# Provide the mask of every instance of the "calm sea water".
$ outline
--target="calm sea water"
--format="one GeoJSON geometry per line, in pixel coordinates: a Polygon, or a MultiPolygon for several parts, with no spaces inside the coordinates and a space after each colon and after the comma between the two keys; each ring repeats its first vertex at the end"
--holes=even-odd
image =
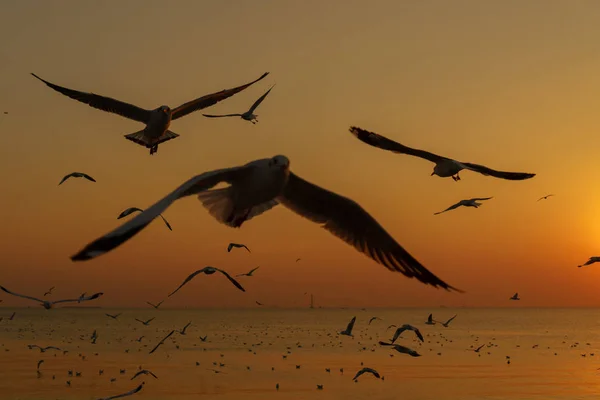
{"type": "Polygon", "coordinates": [[[166,399],[353,399],[388,400],[475,399],[597,399],[600,394],[600,326],[599,309],[457,309],[445,308],[423,309],[309,309],[295,310],[273,309],[227,310],[117,309],[0,309],[0,391],[0,399],[96,399],[124,393],[146,381],[144,388],[130,398],[151,400],[166,399]],[[391,324],[401,325],[405,323],[416,325],[426,339],[421,344],[411,332],[404,332],[398,343],[416,350],[423,356],[411,357],[378,345],[377,341],[390,339],[394,329],[385,330],[391,324]],[[169,331],[182,328],[191,321],[185,335],[173,334],[154,354],[147,354],[169,331]],[[424,325],[430,311],[438,321],[458,315],[449,327],[424,325]],[[376,369],[384,380],[365,374],[356,383],[351,379],[362,366],[376,369]],[[339,335],[353,316],[357,316],[353,338],[339,335]],[[159,379],[147,375],[130,380],[140,366],[153,372],[159,379]],[[30,344],[59,347],[62,351],[29,349],[30,344]],[[478,354],[467,349],[485,344],[478,354]],[[104,313],[122,313],[116,321],[104,313]],[[99,335],[95,345],[90,338],[95,329],[99,335]],[[134,319],[146,320],[154,317],[147,327],[134,319]],[[44,360],[38,377],[36,370],[38,360],[44,360]],[[13,310],[17,314],[11,322],[7,318],[13,310]],[[382,319],[368,324],[373,315],[382,319]]]}

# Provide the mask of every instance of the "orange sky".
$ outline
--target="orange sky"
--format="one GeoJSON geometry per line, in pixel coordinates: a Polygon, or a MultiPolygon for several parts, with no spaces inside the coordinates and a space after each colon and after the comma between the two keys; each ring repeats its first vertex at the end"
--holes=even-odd
{"type": "MultiPolygon", "coordinates": [[[[103,290],[102,306],[143,306],[146,300],[159,301],[194,270],[210,264],[238,274],[260,265],[254,277],[242,280],[248,291],[242,294],[219,276],[199,276],[164,306],[254,306],[255,299],[269,306],[307,306],[309,291],[323,306],[503,306],[516,290],[522,295],[520,306],[600,306],[599,267],[575,268],[600,251],[599,118],[600,68],[600,3],[593,1],[347,1],[163,1],[143,0],[93,2],[20,0],[0,4],[0,112],[0,133],[0,179],[3,183],[0,258],[0,283],[14,291],[37,296],[53,285],[58,298],[103,290]],[[289,156],[294,173],[360,203],[415,257],[446,282],[468,293],[445,293],[388,271],[322,229],[281,206],[245,224],[241,231],[218,224],[193,197],[180,201],[164,213],[174,228],[170,233],[159,220],[122,247],[88,263],[72,263],[69,257],[90,241],[118,226],[117,215],[129,206],[146,207],[195,174],[280,154],[289,156]],[[211,120],[197,112],[174,122],[170,129],[182,136],[160,146],[157,156],[121,137],[143,128],[141,124],[91,108],[56,93],[29,75],[31,71],[59,85],[114,97],[149,109],[164,104],[175,106],[205,94],[249,82],[268,70],[272,74],[255,86],[211,108],[210,113],[244,112],[271,84],[278,84],[258,110],[260,123],[254,125],[236,118],[211,120]],[[412,146],[499,169],[538,173],[531,181],[509,182],[463,171],[461,182],[429,176],[434,165],[427,161],[373,149],[348,134],[349,125],[357,125],[412,146]],[[480,208],[432,215],[462,198],[495,196],[480,208]],[[62,176],[74,170],[91,174],[98,183],[74,179],[56,187],[62,176]],[[252,251],[225,252],[229,241],[246,243],[252,251]],[[557,196],[538,203],[536,199],[549,192],[557,196]]],[[[1,294],[5,306],[29,305],[1,294]]]]}

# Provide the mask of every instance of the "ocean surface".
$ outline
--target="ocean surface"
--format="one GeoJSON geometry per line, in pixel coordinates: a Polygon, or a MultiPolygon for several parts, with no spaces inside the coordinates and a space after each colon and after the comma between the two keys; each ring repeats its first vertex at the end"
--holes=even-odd
{"type": "Polygon", "coordinates": [[[128,398],[152,400],[215,399],[321,399],[418,400],[445,399],[452,400],[483,399],[597,399],[600,394],[600,309],[471,309],[467,308],[393,309],[272,309],[261,308],[239,310],[197,309],[106,309],[100,308],[14,309],[5,307],[0,311],[0,399],[97,399],[125,393],[145,382],[142,390],[128,398]],[[423,356],[413,357],[379,345],[378,340],[390,340],[395,328],[385,331],[390,324],[401,325],[407,323],[420,328],[425,340],[422,344],[412,332],[406,330],[396,342],[419,352],[423,356]],[[176,332],[151,355],[150,350],[171,330],[180,330],[190,321],[184,336],[176,332]],[[424,324],[429,313],[442,322],[457,314],[448,327],[424,324]],[[364,373],[356,383],[351,379],[364,366],[378,371],[382,379],[364,373]],[[352,337],[338,335],[353,316],[357,317],[352,337]],[[147,374],[131,379],[140,367],[154,372],[158,380],[147,374]],[[43,352],[27,345],[60,347],[43,352]],[[147,327],[134,319],[152,319],[147,327]],[[94,345],[90,339],[95,329],[98,337],[94,345]],[[106,314],[121,314],[117,319],[107,318],[106,314]],[[39,360],[44,360],[37,374],[36,368],[39,360]],[[479,354],[471,350],[482,345],[479,354]],[[8,320],[14,310],[14,320],[8,320]]]}

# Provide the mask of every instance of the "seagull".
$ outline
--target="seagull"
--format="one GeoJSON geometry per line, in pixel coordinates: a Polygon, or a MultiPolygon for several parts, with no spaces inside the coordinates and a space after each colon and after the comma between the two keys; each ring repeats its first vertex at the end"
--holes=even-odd
{"type": "Polygon", "coordinates": [[[396,330],[392,340],[391,343],[393,344],[404,331],[409,330],[413,331],[422,343],[423,341],[424,343],[424,339],[419,329],[413,326],[408,324],[404,324],[404,325],[400,327],[396,330]]]}
{"type": "Polygon", "coordinates": [[[341,335],[353,336],[352,333],[353,328],[356,320],[356,316],[354,316],[348,324],[346,329],[338,333],[341,335]]]}
{"type": "Polygon", "coordinates": [[[299,262],[301,259],[302,258],[297,258],[295,262],[299,262]]]}
{"type": "Polygon", "coordinates": [[[434,215],[440,214],[445,212],[448,211],[453,210],[461,206],[469,207],[473,207],[477,208],[483,204],[476,201],[482,201],[491,199],[493,197],[488,197],[486,198],[478,198],[464,199],[442,211],[434,213],[434,215]]]}
{"type": "Polygon", "coordinates": [[[98,331],[94,330],[92,335],[91,338],[92,342],[90,343],[95,344],[96,344],[96,341],[98,337],[97,332],[98,331]]]}
{"type": "Polygon", "coordinates": [[[437,322],[433,320],[433,318],[432,314],[429,314],[428,319],[425,323],[427,325],[435,325],[436,323],[437,322]]]}
{"type": "Polygon", "coordinates": [[[600,262],[600,257],[596,256],[591,256],[593,257],[590,257],[588,261],[587,261],[583,264],[578,266],[578,267],[582,267],[587,266],[593,264],[597,262],[600,262]]]}
{"type": "MultiPolygon", "coordinates": [[[[130,207],[122,212],[116,219],[120,219],[131,214],[135,212],[141,212],[145,211],[141,209],[136,207],[130,207]]],[[[168,221],[161,215],[163,214],[159,214],[165,224],[170,231],[172,231],[172,228],[168,221]]]]}
{"type": "Polygon", "coordinates": [[[253,272],[257,270],[260,266],[257,266],[257,267],[251,270],[247,273],[241,274],[236,275],[236,277],[245,276],[253,276],[253,272]]]}
{"type": "Polygon", "coordinates": [[[66,96],[100,110],[117,114],[123,117],[140,122],[146,125],[144,129],[131,134],[125,135],[126,139],[150,149],[150,155],[156,153],[159,144],[180,136],[169,130],[170,123],[175,120],[191,113],[211,106],[234,95],[266,77],[270,73],[266,72],[259,78],[249,83],[231,89],[227,89],[204,96],[183,104],[174,109],[164,105],[152,110],[148,110],[111,98],[91,93],[81,92],[56,85],[47,81],[32,73],[32,75],[56,91],[66,96]]]}
{"type": "Polygon", "coordinates": [[[163,300],[156,304],[156,305],[150,302],[145,302],[148,304],[154,308],[157,309],[161,306],[160,305],[165,301],[163,300]]]}
{"type": "Polygon", "coordinates": [[[93,300],[98,298],[103,295],[103,292],[97,293],[93,295],[84,298],[74,299],[59,300],[53,301],[48,301],[29,296],[18,294],[10,291],[2,286],[0,286],[0,290],[5,292],[14,296],[20,297],[36,301],[40,303],[44,308],[48,310],[52,308],[56,304],[70,302],[77,302],[93,300]]]}
{"type": "Polygon", "coordinates": [[[150,354],[151,354],[155,351],[163,344],[164,344],[164,341],[168,338],[174,333],[175,333],[175,330],[172,330],[169,334],[162,339],[149,353],[150,354]]]}
{"type": "Polygon", "coordinates": [[[242,114],[233,114],[219,115],[203,114],[203,116],[211,118],[230,117],[234,116],[238,116],[247,121],[249,121],[255,124],[258,122],[257,118],[258,116],[253,113],[256,109],[266,97],[275,85],[274,85],[265,93],[252,105],[250,109],[242,114]]]}
{"type": "Polygon", "coordinates": [[[44,363],[44,360],[42,359],[38,361],[37,366],[37,370],[39,370],[42,363],[44,363]]]}
{"type": "Polygon", "coordinates": [[[547,199],[552,196],[554,196],[553,194],[549,194],[547,195],[542,197],[537,200],[539,202],[540,200],[547,199]]]}
{"type": "Polygon", "coordinates": [[[359,371],[356,374],[353,379],[355,381],[357,381],[357,378],[363,374],[366,373],[370,373],[377,378],[380,379],[380,374],[375,370],[374,369],[365,367],[366,368],[363,368],[359,371]]]}
{"type": "Polygon", "coordinates": [[[491,169],[482,165],[458,161],[431,153],[423,150],[411,148],[389,139],[376,133],[352,126],[349,131],[360,140],[365,143],[378,148],[391,151],[395,153],[406,154],[426,159],[436,164],[431,175],[437,175],[440,177],[451,177],[456,181],[460,180],[459,173],[461,170],[465,169],[480,173],[487,176],[510,180],[523,180],[531,178],[536,175],[532,173],[510,172],[499,171],[491,169]]]}
{"type": "Polygon", "coordinates": [[[77,178],[84,178],[90,181],[95,182],[96,182],[96,180],[90,176],[84,173],[78,172],[73,172],[69,174],[65,176],[64,176],[58,185],[60,185],[68,179],[72,177],[77,178]]]}
{"type": "Polygon", "coordinates": [[[120,313],[113,315],[106,313],[105,314],[105,315],[111,318],[116,319],[123,313],[120,313]]]}
{"type": "Polygon", "coordinates": [[[184,328],[180,331],[178,332],[182,335],[186,335],[186,329],[187,329],[190,324],[191,326],[191,322],[188,322],[188,324],[184,326],[184,328]]]}
{"type": "Polygon", "coordinates": [[[134,319],[137,321],[141,323],[146,326],[149,326],[149,323],[156,318],[154,317],[151,318],[146,321],[143,321],[136,318],[134,319]]]}
{"type": "Polygon", "coordinates": [[[52,294],[52,292],[55,287],[53,287],[55,286],[51,287],[48,291],[44,293],[44,297],[47,295],[52,294]]]}
{"type": "Polygon", "coordinates": [[[155,379],[159,379],[158,378],[155,374],[148,370],[144,369],[139,371],[130,379],[132,380],[139,376],[143,374],[146,375],[150,375],[154,377],[155,379]]]}
{"type": "Polygon", "coordinates": [[[243,244],[233,243],[229,243],[227,250],[229,252],[231,252],[232,248],[244,248],[249,252],[251,252],[249,248],[245,245],[243,244]]]}
{"type": "Polygon", "coordinates": [[[264,304],[257,301],[255,301],[256,304],[260,306],[261,306],[263,305],[264,304]]]}
{"type": "Polygon", "coordinates": [[[113,231],[95,240],[71,257],[71,261],[83,261],[97,257],[121,245],[143,229],[157,216],[177,200],[192,195],[196,194],[212,216],[220,222],[231,227],[240,227],[243,222],[263,213],[281,203],[292,211],[317,223],[358,250],[389,269],[417,279],[423,283],[448,290],[463,292],[447,284],[427,269],[391,237],[377,221],[356,202],[319,187],[301,178],[290,171],[288,157],[279,155],[272,158],[253,161],[243,166],[212,171],[193,177],[152,206],[128,221],[113,231]],[[221,189],[207,190],[222,182],[227,182],[231,186],[221,189]]]}
{"type": "Polygon", "coordinates": [[[205,342],[207,338],[207,335],[203,336],[205,337],[199,337],[203,343],[204,342],[205,342]]]}
{"type": "Polygon", "coordinates": [[[167,296],[169,297],[176,293],[180,289],[187,283],[190,281],[196,276],[201,273],[208,275],[214,274],[215,272],[219,272],[222,274],[232,283],[239,289],[245,293],[245,289],[241,285],[225,271],[220,269],[208,266],[194,272],[187,277],[180,286],[176,289],[170,294],[167,296]]]}
{"type": "Polygon", "coordinates": [[[381,320],[381,318],[374,316],[376,317],[372,317],[369,321],[368,324],[369,326],[372,322],[373,321],[379,319],[377,320],[381,320]]]}
{"type": "Polygon", "coordinates": [[[49,350],[52,350],[61,351],[61,349],[54,346],[48,346],[43,348],[37,345],[28,345],[28,347],[30,350],[36,348],[40,349],[40,353],[43,353],[49,350]]]}
{"type": "Polygon", "coordinates": [[[510,296],[509,300],[520,300],[519,295],[518,297],[518,292],[516,293],[511,297],[510,296]]]}
{"type": "Polygon", "coordinates": [[[124,397],[130,396],[139,392],[143,387],[145,383],[146,382],[142,382],[138,387],[128,392],[121,394],[104,398],[97,399],[100,400],[111,400],[124,397]]]}
{"type": "Polygon", "coordinates": [[[380,341],[379,340],[379,344],[383,346],[391,346],[397,351],[401,353],[408,354],[413,357],[417,357],[421,356],[418,352],[407,347],[397,344],[388,343],[380,341]]]}
{"type": "Polygon", "coordinates": [[[386,331],[390,329],[390,328],[397,327],[397,326],[398,325],[393,324],[389,325],[386,329],[386,331]]]}
{"type": "Polygon", "coordinates": [[[440,322],[443,326],[447,328],[448,327],[450,322],[454,319],[455,319],[457,315],[454,315],[454,316],[450,318],[450,319],[445,322],[437,321],[435,322],[440,322]]]}
{"type": "Polygon", "coordinates": [[[486,345],[484,344],[480,345],[478,348],[474,349],[469,349],[467,350],[471,350],[477,353],[479,353],[481,349],[486,345]]]}

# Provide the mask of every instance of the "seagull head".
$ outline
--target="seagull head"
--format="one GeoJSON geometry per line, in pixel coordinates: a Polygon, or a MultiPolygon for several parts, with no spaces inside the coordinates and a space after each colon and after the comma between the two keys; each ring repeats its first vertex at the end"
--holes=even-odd
{"type": "Polygon", "coordinates": [[[282,169],[285,169],[289,168],[290,163],[288,158],[282,155],[277,155],[269,160],[269,167],[274,167],[282,169]]]}
{"type": "Polygon", "coordinates": [[[166,114],[170,114],[171,110],[169,106],[164,105],[159,108],[160,111],[166,114]]]}

